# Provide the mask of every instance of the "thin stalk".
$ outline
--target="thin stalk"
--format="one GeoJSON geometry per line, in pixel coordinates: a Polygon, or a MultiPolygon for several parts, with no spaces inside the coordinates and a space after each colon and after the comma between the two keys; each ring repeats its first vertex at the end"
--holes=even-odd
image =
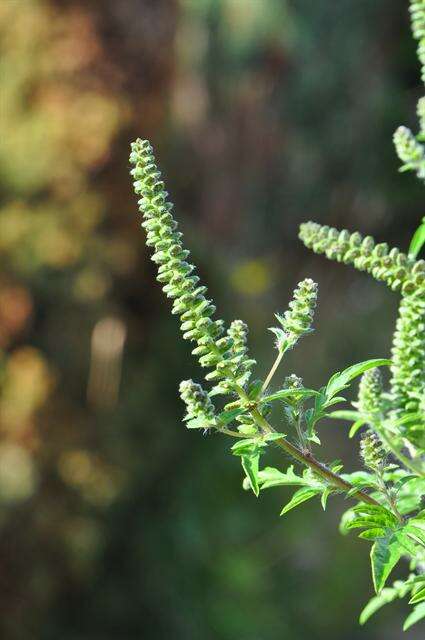
{"type": "Polygon", "coordinates": [[[268,387],[281,361],[283,357],[284,353],[282,350],[278,355],[273,364],[263,384],[261,389],[261,393],[264,393],[265,391],[268,387]]]}

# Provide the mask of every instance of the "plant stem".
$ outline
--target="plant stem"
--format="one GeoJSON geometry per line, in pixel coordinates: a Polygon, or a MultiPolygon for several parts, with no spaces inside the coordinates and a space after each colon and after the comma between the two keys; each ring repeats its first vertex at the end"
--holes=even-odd
{"type": "MultiPolygon", "coordinates": [[[[278,446],[299,462],[307,466],[318,475],[324,479],[336,488],[346,492],[352,491],[353,486],[316,459],[311,453],[305,453],[292,444],[283,437],[274,441],[278,446]]],[[[273,428],[257,409],[252,409],[250,412],[253,418],[262,431],[268,433],[272,433],[276,432],[273,428]]],[[[358,500],[372,505],[379,506],[377,501],[362,490],[359,490],[351,495],[358,500]]]]}
{"type": "MultiPolygon", "coordinates": [[[[347,481],[342,478],[316,459],[309,451],[305,453],[298,448],[283,437],[274,440],[275,444],[296,460],[308,467],[317,474],[336,488],[346,492],[352,491],[354,487],[347,481]]],[[[257,425],[263,433],[275,433],[275,430],[256,408],[250,408],[249,412],[257,425]]],[[[372,505],[379,506],[379,503],[373,498],[363,491],[359,490],[351,494],[353,498],[372,505]]],[[[235,391],[245,403],[249,403],[250,400],[244,389],[237,383],[233,374],[229,371],[228,373],[233,379],[235,391]]],[[[270,380],[278,366],[283,355],[282,352],[277,358],[266,380],[270,380]]],[[[263,388],[267,387],[264,383],[263,388]]]]}
{"type": "Polygon", "coordinates": [[[284,353],[282,350],[278,355],[273,364],[263,384],[261,389],[261,393],[264,393],[265,391],[268,387],[281,361],[283,357],[284,353]]]}

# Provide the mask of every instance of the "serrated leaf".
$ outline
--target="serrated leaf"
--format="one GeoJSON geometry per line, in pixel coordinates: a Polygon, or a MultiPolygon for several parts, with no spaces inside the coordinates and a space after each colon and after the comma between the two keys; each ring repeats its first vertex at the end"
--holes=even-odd
{"type": "Polygon", "coordinates": [[[320,493],[320,489],[314,489],[305,487],[307,488],[302,488],[295,492],[292,498],[283,508],[280,514],[281,516],[296,507],[320,493]]]}
{"type": "Polygon", "coordinates": [[[373,368],[386,365],[391,365],[391,360],[385,359],[371,359],[351,366],[340,372],[335,373],[330,379],[326,387],[326,397],[331,398],[333,397],[342,390],[355,378],[359,376],[367,370],[373,368]]]}
{"type": "Polygon", "coordinates": [[[372,577],[375,591],[378,595],[384,586],[389,575],[400,559],[402,553],[402,549],[394,533],[391,531],[383,538],[376,540],[372,547],[370,555],[372,571],[372,577]]]}
{"type": "Polygon", "coordinates": [[[416,258],[419,254],[422,248],[425,243],[425,217],[424,217],[420,226],[416,230],[411,240],[408,253],[410,258],[416,258]]]}
{"type": "Polygon", "coordinates": [[[422,604],[417,605],[404,622],[403,631],[407,630],[425,617],[425,603],[420,603],[422,604]]]}
{"type": "Polygon", "coordinates": [[[267,467],[259,472],[259,478],[261,489],[272,488],[270,487],[285,485],[297,485],[304,486],[308,485],[308,481],[304,478],[295,474],[293,465],[291,465],[284,473],[275,468],[267,467]]]}

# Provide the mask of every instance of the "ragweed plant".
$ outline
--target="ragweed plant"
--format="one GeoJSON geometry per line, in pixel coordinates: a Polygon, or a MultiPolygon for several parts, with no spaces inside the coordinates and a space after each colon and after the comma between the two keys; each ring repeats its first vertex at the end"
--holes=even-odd
{"type": "MultiPolygon", "coordinates": [[[[408,596],[413,608],[404,625],[405,630],[425,616],[425,431],[425,261],[417,258],[425,239],[425,222],[416,230],[408,254],[367,237],[308,222],[301,226],[300,239],[312,250],[366,272],[402,296],[393,340],[392,359],[375,358],[349,367],[335,374],[318,390],[306,388],[296,373],[286,377],[281,388],[272,387],[275,374],[286,353],[311,331],[318,287],[312,279],[305,279],[297,285],[286,311],[276,315],[277,325],[270,328],[275,337],[276,357],[265,380],[252,379],[255,361],[248,352],[248,326],[240,319],[228,324],[216,317],[216,307],[189,260],[189,252],[185,247],[149,142],[140,139],[132,144],[130,159],[132,175],[149,247],[153,249],[152,259],[158,267],[158,279],[166,296],[172,300],[172,313],[179,316],[183,338],[193,344],[192,353],[206,371],[202,385],[189,379],[180,384],[180,395],[186,407],[185,423],[188,428],[220,433],[235,440],[230,452],[239,458],[245,475],[243,485],[257,496],[261,491],[278,486],[295,486],[296,490],[289,502],[282,507],[281,515],[317,496],[325,510],[329,496],[340,493],[356,503],[342,516],[341,531],[361,529],[360,537],[371,544],[372,576],[376,594],[363,610],[360,619],[363,624],[380,606],[397,598],[408,596]],[[350,438],[361,432],[360,453],[363,469],[346,474],[340,461],[326,464],[315,454],[320,443],[318,431],[321,421],[326,417],[351,421],[350,438]],[[278,447],[293,460],[288,468],[279,469],[261,464],[270,447],[278,447]],[[332,408],[345,401],[342,392],[361,375],[357,401],[350,410],[332,408]],[[392,570],[403,559],[407,560],[410,572],[405,580],[397,580],[391,588],[385,586],[392,570]],[[390,367],[389,389],[384,388],[379,367],[390,367]],[[280,405],[280,424],[272,424],[270,417],[273,404],[280,405]]],[[[416,137],[406,128],[400,127],[393,138],[404,170],[413,169],[421,179],[425,177],[425,101],[425,97],[417,104],[421,131],[416,137]]],[[[414,37],[419,40],[419,56],[425,81],[425,0],[410,3],[414,37]]]]}

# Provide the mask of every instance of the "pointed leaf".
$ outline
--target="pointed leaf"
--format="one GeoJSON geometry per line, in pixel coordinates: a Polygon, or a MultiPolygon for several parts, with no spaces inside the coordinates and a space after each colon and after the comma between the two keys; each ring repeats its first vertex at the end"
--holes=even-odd
{"type": "Polygon", "coordinates": [[[409,600],[409,604],[416,604],[425,600],[425,587],[423,587],[413,595],[411,599],[409,600]]]}
{"type": "Polygon", "coordinates": [[[224,426],[230,423],[237,417],[247,411],[243,408],[239,407],[228,411],[224,411],[219,414],[218,418],[221,424],[224,426]]]}
{"type": "Polygon", "coordinates": [[[207,429],[209,428],[213,425],[204,418],[206,417],[198,417],[188,420],[186,423],[186,427],[189,429],[207,429]]]}
{"type": "Polygon", "coordinates": [[[326,417],[334,419],[353,421],[355,421],[362,417],[359,412],[352,410],[337,410],[326,414],[326,417]]]}
{"type": "Polygon", "coordinates": [[[425,618],[425,603],[420,603],[422,604],[417,605],[411,613],[406,619],[403,627],[403,631],[405,631],[422,619],[425,618]]]}
{"type": "Polygon", "coordinates": [[[391,360],[385,359],[372,359],[351,366],[344,370],[345,371],[335,373],[330,379],[326,387],[326,394],[327,398],[332,398],[347,386],[349,382],[369,369],[377,367],[391,364],[391,360]]]}
{"type": "Polygon", "coordinates": [[[388,577],[393,569],[400,559],[403,550],[393,532],[389,532],[385,537],[379,539],[373,544],[370,555],[371,559],[372,575],[374,587],[377,594],[379,594],[383,588],[388,577]]]}
{"type": "Polygon", "coordinates": [[[257,498],[259,494],[258,472],[259,458],[259,453],[254,455],[244,456],[241,457],[241,462],[247,478],[252,489],[257,498]]]}
{"type": "Polygon", "coordinates": [[[298,398],[306,398],[318,395],[317,391],[309,389],[283,389],[279,391],[270,395],[266,396],[261,399],[262,402],[269,402],[281,399],[290,398],[294,396],[298,398]]]}
{"type": "Polygon", "coordinates": [[[416,258],[421,251],[422,247],[425,243],[425,217],[424,217],[420,226],[416,230],[411,240],[409,248],[409,257],[416,258]]]}
{"type": "Polygon", "coordinates": [[[292,509],[296,507],[306,501],[312,498],[319,493],[320,493],[320,489],[302,488],[295,492],[292,498],[283,508],[280,515],[283,515],[292,509]]]}
{"type": "Polygon", "coordinates": [[[398,597],[397,589],[389,588],[384,588],[379,595],[374,596],[366,605],[362,611],[360,615],[359,621],[361,625],[365,624],[369,618],[381,608],[387,604],[391,602],[398,597]]]}

